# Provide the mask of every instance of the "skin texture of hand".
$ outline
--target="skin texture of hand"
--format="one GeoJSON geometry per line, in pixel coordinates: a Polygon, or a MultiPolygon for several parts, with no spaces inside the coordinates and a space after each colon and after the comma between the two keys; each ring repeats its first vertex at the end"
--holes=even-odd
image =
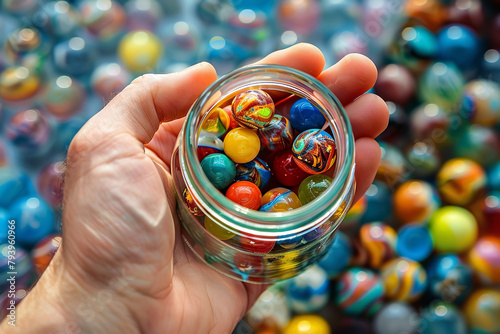
{"type": "MultiPolygon", "coordinates": [[[[17,310],[17,327],[8,326],[4,320],[0,328],[3,333],[230,333],[265,287],[243,283],[220,275],[198,260],[179,238],[179,222],[175,212],[175,199],[169,170],[172,152],[185,115],[192,103],[216,78],[215,70],[208,63],[200,63],[178,73],[163,75],[148,75],[138,78],[87,123],[74,138],[68,153],[63,205],[63,244],[44,274],[17,310]]],[[[320,51],[312,45],[300,44],[288,49],[276,52],[261,60],[259,64],[277,64],[296,68],[316,77],[331,89],[345,107],[350,119],[356,140],[356,200],[364,193],[373,180],[380,158],[380,149],[374,138],[384,130],[388,121],[387,105],[378,96],[364,93],[374,85],[377,75],[375,65],[363,55],[350,55],[324,71],[324,58],[320,51]]]]}

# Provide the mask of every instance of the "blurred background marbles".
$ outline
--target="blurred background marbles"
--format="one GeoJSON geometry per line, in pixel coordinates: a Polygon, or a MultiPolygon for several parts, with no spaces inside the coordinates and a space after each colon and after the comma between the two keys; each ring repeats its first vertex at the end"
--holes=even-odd
{"type": "Polygon", "coordinates": [[[435,250],[441,253],[453,252],[454,253],[461,253],[470,249],[474,244],[476,240],[478,232],[477,222],[475,218],[470,212],[463,208],[455,206],[445,206],[438,209],[430,216],[429,227],[434,243],[435,250]]]}
{"type": "Polygon", "coordinates": [[[457,256],[454,254],[446,254],[442,255],[438,255],[431,258],[426,268],[429,283],[428,284],[428,288],[430,293],[433,298],[439,298],[445,302],[454,303],[459,303],[463,302],[474,288],[472,269],[457,256]]]}
{"type": "Polygon", "coordinates": [[[52,52],[53,63],[58,72],[63,75],[78,76],[83,75],[90,72],[93,67],[95,59],[95,55],[93,47],[81,37],[72,37],[74,38],[62,41],[55,45],[52,52]]]}
{"type": "Polygon", "coordinates": [[[422,262],[430,256],[434,248],[434,242],[431,234],[427,226],[424,224],[413,223],[415,224],[408,224],[400,228],[398,232],[396,246],[396,251],[398,255],[415,261],[422,262]]]}
{"type": "MultiPolygon", "coordinates": [[[[500,5],[498,1],[462,0],[410,0],[394,3],[390,1],[296,0],[257,1],[221,0],[162,1],[156,0],[83,0],[38,2],[31,0],[4,0],[0,5],[0,144],[0,216],[6,222],[14,217],[26,223],[21,238],[26,251],[20,250],[20,283],[14,300],[21,301],[36,278],[36,249],[41,249],[42,258],[50,258],[59,215],[64,158],[72,138],[84,123],[137,76],[146,72],[171,73],[179,71],[199,61],[209,61],[216,67],[219,76],[261,58],[271,51],[303,42],[313,43],[325,53],[325,69],[353,51],[374,59],[380,74],[374,91],[385,98],[390,114],[388,129],[377,138],[383,149],[382,162],[376,180],[361,199],[349,208],[331,247],[319,264],[327,274],[332,296],[321,309],[312,314],[297,316],[289,310],[284,284],[278,286],[257,313],[245,319],[244,333],[337,333],[390,333],[394,326],[411,334],[416,325],[422,333],[464,332],[464,318],[470,334],[498,332],[497,236],[500,232],[499,100],[500,66],[500,5]],[[339,286],[353,266],[368,266],[377,254],[360,234],[375,226],[374,221],[397,233],[393,256],[407,258],[409,268],[414,268],[412,259],[428,272],[426,293],[413,305],[390,302],[370,322],[369,317],[350,316],[336,303],[339,286]],[[428,304],[436,298],[462,305],[465,318],[450,304],[428,304]],[[25,206],[32,197],[43,203],[36,209],[25,206]],[[472,270],[474,284],[465,282],[468,269],[472,270]],[[400,314],[405,323],[391,319],[393,312],[400,314]],[[410,184],[421,184],[420,190],[413,193],[410,184]],[[462,292],[452,301],[453,292],[462,292]],[[34,230],[37,221],[43,223],[34,230]]],[[[299,184],[309,175],[298,167],[286,178],[265,182],[272,174],[282,176],[285,167],[277,157],[285,150],[291,155],[290,144],[301,129],[296,132],[285,130],[267,137],[281,143],[274,154],[269,155],[271,147],[259,137],[266,160],[237,164],[233,184],[241,177],[260,186],[262,193],[280,186],[290,187],[288,194],[270,206],[270,210],[287,210],[301,205],[299,184]]],[[[322,236],[322,229],[287,236],[273,242],[252,245],[263,252],[272,247],[285,250],[303,246],[306,235],[309,240],[322,236]]],[[[241,242],[230,230],[215,228],[200,210],[205,228],[216,236],[234,243],[241,242]]],[[[200,162],[209,154],[223,152],[223,141],[216,137],[221,142],[200,140],[200,162]]],[[[286,269],[290,258],[267,253],[264,261],[269,271],[286,269]]],[[[234,260],[244,279],[258,266],[248,258],[234,260]]],[[[374,308],[380,307],[382,295],[375,284],[359,302],[369,300],[374,308]]],[[[359,269],[359,276],[375,282],[378,274],[359,269]]],[[[5,242],[7,225],[0,223],[0,242],[5,242]]],[[[284,271],[283,278],[298,274],[300,269],[284,271]]],[[[276,191],[267,196],[277,200],[284,191],[276,191]]],[[[351,286],[363,286],[351,275],[351,286]]],[[[221,138],[234,127],[230,125],[223,130],[221,138]]],[[[4,304],[9,301],[0,290],[4,304]]],[[[354,302],[365,313],[372,313],[354,302]]]]}
{"type": "Polygon", "coordinates": [[[345,314],[357,316],[362,315],[372,316],[379,310],[382,305],[382,300],[384,296],[384,286],[377,274],[370,270],[358,268],[352,268],[347,270],[338,277],[338,280],[335,301],[345,314]]]}
{"type": "Polygon", "coordinates": [[[324,269],[327,274],[330,278],[334,278],[340,274],[344,270],[348,267],[351,257],[352,252],[350,242],[348,237],[341,231],[337,231],[333,241],[330,247],[325,255],[318,264],[320,267],[324,269]]]}
{"type": "Polygon", "coordinates": [[[383,307],[376,315],[374,319],[374,324],[373,326],[376,334],[402,334],[400,333],[414,334],[418,333],[418,317],[416,311],[408,304],[404,302],[392,302],[383,306],[383,307]]]}
{"type": "Polygon", "coordinates": [[[464,309],[465,316],[468,322],[471,334],[494,333],[500,331],[500,293],[498,289],[486,288],[482,289],[479,289],[472,293],[466,302],[464,309]]]}
{"type": "Polygon", "coordinates": [[[384,284],[386,296],[391,300],[412,302],[418,300],[422,295],[427,287],[427,276],[425,270],[420,263],[404,258],[395,258],[384,265],[381,270],[381,278],[384,284]]]}
{"type": "Polygon", "coordinates": [[[421,316],[420,331],[424,334],[436,334],[446,332],[460,334],[467,334],[467,327],[463,316],[459,309],[458,309],[452,304],[438,302],[431,305],[422,311],[421,316]]]}
{"type": "Polygon", "coordinates": [[[480,279],[484,284],[491,285],[500,284],[500,239],[498,235],[494,236],[484,236],[478,239],[468,254],[468,259],[470,264],[480,279]]]}
{"type": "Polygon", "coordinates": [[[402,223],[426,223],[434,211],[440,207],[441,203],[436,191],[431,184],[424,181],[416,180],[409,180],[398,187],[394,193],[394,201],[393,206],[395,217],[402,223]]]}
{"type": "Polygon", "coordinates": [[[296,313],[308,313],[318,311],[326,305],[330,296],[330,286],[327,273],[320,266],[312,266],[299,275],[289,280],[285,287],[288,303],[292,311],[296,313]]]}
{"type": "Polygon", "coordinates": [[[368,256],[368,263],[369,267],[376,269],[380,268],[385,263],[395,257],[396,251],[397,234],[393,228],[383,223],[369,223],[362,226],[359,233],[359,237],[362,246],[366,249],[368,256]]]}

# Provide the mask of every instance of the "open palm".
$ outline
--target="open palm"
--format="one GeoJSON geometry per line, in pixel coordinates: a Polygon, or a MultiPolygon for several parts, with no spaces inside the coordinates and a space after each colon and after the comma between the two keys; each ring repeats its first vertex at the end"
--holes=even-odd
{"type": "MultiPolygon", "coordinates": [[[[63,204],[63,245],[47,270],[18,311],[29,319],[38,310],[40,314],[52,313],[52,320],[45,325],[62,333],[229,333],[262,291],[263,286],[247,284],[222,276],[198,260],[180,239],[170,167],[172,153],[184,116],[193,102],[217,77],[212,65],[201,63],[181,72],[167,75],[147,75],[137,79],[85,125],[73,140],[68,155],[63,204]],[[40,311],[40,299],[46,303],[40,311]]],[[[293,67],[316,77],[333,91],[346,108],[356,139],[356,200],[363,194],[373,179],[380,157],[380,150],[374,138],[386,127],[388,116],[386,104],[377,95],[367,94],[357,98],[374,85],[377,70],[368,58],[358,55],[350,55],[323,72],[324,58],[320,51],[311,45],[301,44],[291,48],[273,53],[258,63],[293,67]]],[[[16,326],[22,333],[39,332],[30,327],[16,326]]]]}

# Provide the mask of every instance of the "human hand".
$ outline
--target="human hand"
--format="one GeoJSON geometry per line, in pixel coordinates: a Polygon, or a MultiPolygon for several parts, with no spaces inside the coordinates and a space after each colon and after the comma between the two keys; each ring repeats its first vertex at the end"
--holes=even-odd
{"type": "MultiPolygon", "coordinates": [[[[81,333],[229,333],[263,290],[264,286],[243,283],[220,275],[200,261],[179,238],[179,222],[175,212],[175,201],[170,170],[170,162],[175,142],[183,122],[183,117],[193,102],[217,77],[212,65],[201,63],[178,73],[165,75],[148,75],[138,78],[87,123],[75,137],[68,153],[63,205],[63,244],[46,271],[18,309],[16,328],[8,327],[12,332],[81,333]]],[[[257,63],[282,65],[296,68],[316,77],[332,90],[344,106],[351,122],[356,142],[356,201],[364,193],[373,180],[380,158],[380,149],[374,138],[386,127],[388,116],[386,104],[376,95],[368,94],[358,97],[374,85],[377,68],[365,57],[352,54],[323,72],[324,58],[320,51],[311,45],[300,44],[274,53],[257,63]]],[[[8,331],[5,321],[0,328],[8,331]]]]}

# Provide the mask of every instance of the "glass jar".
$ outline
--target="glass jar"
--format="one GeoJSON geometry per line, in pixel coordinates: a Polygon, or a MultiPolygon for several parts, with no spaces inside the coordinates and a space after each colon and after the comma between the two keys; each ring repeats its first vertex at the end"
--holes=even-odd
{"type": "Polygon", "coordinates": [[[307,267],[317,262],[330,246],[335,232],[350,207],[355,189],[354,170],[354,141],[348,118],[342,106],[332,92],[315,78],[295,69],[272,65],[262,65],[238,69],[220,78],[207,89],[192,106],[178,139],[171,164],[177,200],[177,211],[182,223],[182,238],[196,255],[215,270],[229,277],[252,283],[273,283],[297,275],[307,267]],[[229,105],[236,95],[250,89],[261,89],[273,96],[287,97],[292,94],[307,99],[322,111],[328,123],[324,127],[332,134],[336,144],[337,156],[333,171],[333,182],[320,196],[311,202],[294,210],[283,212],[264,212],[247,209],[229,200],[211,184],[201,167],[197,154],[197,145],[200,127],[206,115],[215,107],[229,105]],[[256,251],[248,251],[248,243],[255,246],[256,251]]]}

